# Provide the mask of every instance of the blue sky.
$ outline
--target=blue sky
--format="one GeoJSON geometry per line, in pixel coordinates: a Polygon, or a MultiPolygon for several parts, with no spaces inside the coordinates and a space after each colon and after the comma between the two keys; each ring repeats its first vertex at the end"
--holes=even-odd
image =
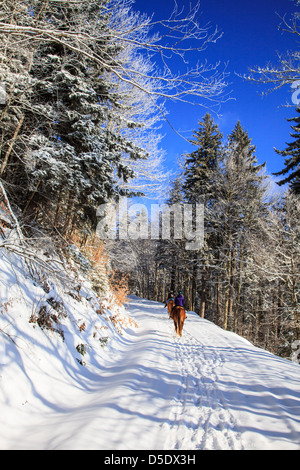
{"type": "MultiPolygon", "coordinates": [[[[289,15],[296,10],[295,4],[290,0],[202,0],[200,23],[204,25],[210,22],[212,26],[218,25],[224,36],[215,44],[211,44],[207,50],[201,53],[197,59],[214,63],[218,61],[228,62],[227,71],[231,73],[227,80],[230,84],[228,88],[233,99],[223,104],[220,110],[221,117],[214,117],[225,137],[229,134],[239,119],[256,147],[256,155],[259,163],[267,162],[267,172],[270,174],[283,168],[283,158],[275,153],[273,148],[283,149],[289,140],[290,124],[285,119],[295,116],[295,109],[281,106],[287,102],[291,103],[291,90],[289,86],[261,98],[262,87],[254,85],[237,77],[234,72],[241,74],[247,73],[250,66],[264,66],[268,62],[275,64],[277,60],[276,51],[284,52],[288,49],[296,49],[295,38],[291,35],[278,30],[280,19],[276,14],[289,15]]],[[[206,109],[195,106],[177,103],[168,103],[167,107],[171,124],[188,138],[192,137],[192,131],[198,129],[198,121],[206,114],[206,109]]],[[[192,150],[191,146],[177,135],[166,123],[161,131],[165,136],[160,145],[166,150],[166,167],[177,169],[177,157],[192,150]]],[[[154,20],[167,18],[173,9],[174,0],[135,0],[134,10],[149,14],[154,13],[154,20]]],[[[190,0],[177,0],[178,5],[189,7],[190,0]]]]}

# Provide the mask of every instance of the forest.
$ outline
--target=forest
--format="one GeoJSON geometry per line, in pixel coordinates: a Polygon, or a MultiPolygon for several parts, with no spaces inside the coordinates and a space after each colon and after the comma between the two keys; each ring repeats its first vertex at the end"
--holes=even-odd
{"type": "MultiPolygon", "coordinates": [[[[187,300],[187,308],[212,321],[221,327],[236,332],[258,345],[281,355],[289,355],[291,344],[299,338],[299,235],[300,203],[298,194],[291,190],[279,197],[270,192],[270,183],[264,171],[264,165],[258,165],[254,154],[255,150],[247,133],[238,121],[225,146],[221,142],[222,135],[210,115],[206,113],[192,139],[196,150],[185,157],[185,165],[181,175],[174,181],[167,203],[171,205],[201,202],[204,206],[204,247],[200,250],[186,250],[184,240],[138,240],[122,240],[111,242],[110,251],[115,267],[130,275],[131,288],[142,297],[164,301],[170,291],[182,290],[187,300]]],[[[176,223],[175,217],[171,219],[173,230],[176,223]]]]}
{"type": "MultiPolygon", "coordinates": [[[[224,136],[211,110],[203,112],[203,102],[221,102],[226,91],[226,72],[216,65],[204,63],[190,69],[188,62],[189,54],[204,53],[207,46],[221,39],[222,34],[216,29],[201,26],[197,20],[200,7],[198,2],[184,13],[175,6],[169,17],[158,24],[146,15],[135,11],[132,0],[0,0],[0,246],[13,251],[17,248],[5,239],[6,211],[12,213],[16,228],[28,245],[42,244],[48,236],[65,255],[76,248],[86,262],[86,269],[98,289],[105,291],[107,277],[117,296],[124,302],[127,292],[164,303],[169,291],[182,290],[187,302],[187,308],[225,329],[235,332],[257,345],[285,357],[290,357],[293,344],[300,339],[300,108],[295,105],[295,116],[290,120],[291,132],[285,148],[275,150],[282,158],[282,169],[277,175],[282,192],[273,191],[264,164],[258,164],[255,152],[255,140],[239,120],[229,135],[224,136]],[[162,186],[168,187],[165,205],[203,204],[204,210],[204,244],[199,250],[185,250],[185,240],[120,239],[104,241],[97,237],[98,206],[108,203],[118,203],[121,197],[136,198],[152,197],[162,186]],[[199,105],[199,125],[188,139],[194,150],[183,156],[175,179],[169,176],[163,167],[163,152],[160,147],[160,123],[167,119],[168,100],[199,105]],[[187,67],[181,73],[171,67],[174,57],[187,67]]],[[[299,80],[299,53],[296,49],[279,58],[277,66],[252,69],[246,79],[257,84],[268,83],[276,89],[299,80]]],[[[293,18],[284,24],[285,33],[299,36],[297,1],[293,18]]],[[[170,219],[173,233],[177,223],[174,217],[170,219]]]]}

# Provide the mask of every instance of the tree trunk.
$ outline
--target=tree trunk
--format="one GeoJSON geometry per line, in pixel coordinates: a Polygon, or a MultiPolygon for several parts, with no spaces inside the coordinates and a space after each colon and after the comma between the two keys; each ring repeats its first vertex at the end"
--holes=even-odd
{"type": "Polygon", "coordinates": [[[22,115],[19,122],[17,126],[14,134],[12,139],[10,143],[7,151],[4,157],[0,170],[0,177],[2,177],[6,169],[11,152],[14,144],[16,140],[22,125],[25,116],[23,113],[22,115]]]}
{"type": "Polygon", "coordinates": [[[201,283],[201,288],[200,307],[200,316],[201,318],[205,318],[205,314],[207,295],[207,270],[206,266],[203,266],[202,270],[201,283]]]}

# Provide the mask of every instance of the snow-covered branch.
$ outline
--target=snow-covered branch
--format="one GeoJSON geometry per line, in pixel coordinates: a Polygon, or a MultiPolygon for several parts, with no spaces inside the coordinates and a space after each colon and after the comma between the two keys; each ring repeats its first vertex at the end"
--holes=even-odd
{"type": "MultiPolygon", "coordinates": [[[[209,44],[216,42],[222,35],[217,28],[212,30],[207,26],[203,27],[199,25],[197,18],[200,5],[199,1],[186,15],[183,11],[179,12],[176,5],[169,19],[153,22],[146,16],[131,12],[132,4],[127,1],[113,0],[105,9],[113,13],[107,28],[103,30],[99,26],[101,11],[96,12],[90,21],[89,29],[79,18],[77,25],[69,25],[64,30],[55,28],[55,22],[49,22],[43,27],[35,25],[34,17],[30,26],[9,22],[0,21],[0,34],[16,37],[23,42],[27,42],[31,45],[43,42],[56,43],[70,50],[87,59],[100,68],[110,72],[120,80],[133,86],[154,97],[167,98],[195,103],[195,98],[219,99],[224,91],[226,86],[225,80],[226,74],[225,70],[218,72],[219,64],[213,65],[207,65],[204,59],[201,63],[199,54],[205,50],[209,44]],[[113,54],[109,52],[109,48],[113,51],[116,47],[123,51],[128,47],[147,57],[160,62],[162,69],[162,73],[156,66],[151,73],[146,74],[120,60],[113,54]],[[196,65],[188,70],[187,66],[192,57],[186,57],[191,52],[196,65]],[[156,82],[155,90],[147,87],[145,79],[156,82]],[[103,55],[103,43],[108,46],[107,52],[103,55]],[[178,74],[173,72],[180,67],[183,72],[178,74]],[[175,57],[180,59],[182,63],[174,62],[175,57]],[[156,32],[151,34],[153,28],[156,32]]],[[[55,6],[60,5],[65,6],[65,2],[55,2],[55,6]]],[[[88,0],[82,4],[89,4],[88,0]]]]}
{"type": "MultiPolygon", "coordinates": [[[[263,66],[257,66],[249,69],[249,73],[241,76],[246,80],[259,84],[272,86],[263,94],[268,94],[281,88],[286,85],[291,85],[296,81],[300,79],[300,55],[298,49],[298,45],[296,45],[294,50],[289,50],[284,54],[277,52],[277,61],[274,65],[270,62],[263,66]]],[[[282,32],[295,35],[296,40],[300,34],[299,25],[299,12],[295,12],[288,20],[286,16],[280,17],[281,21],[279,28],[282,32]]],[[[299,2],[295,4],[299,7],[299,2]]]]}

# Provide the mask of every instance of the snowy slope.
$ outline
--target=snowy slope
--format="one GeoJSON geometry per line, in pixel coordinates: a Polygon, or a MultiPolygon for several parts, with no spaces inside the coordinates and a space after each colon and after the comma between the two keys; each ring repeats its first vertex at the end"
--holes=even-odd
{"type": "Polygon", "coordinates": [[[119,313],[121,321],[111,321],[117,315],[107,309],[99,315],[97,300],[93,297],[88,285],[83,285],[79,299],[56,287],[55,292],[63,301],[67,311],[60,323],[64,338],[57,332],[42,329],[28,320],[39,299],[46,294],[23,274],[16,260],[6,260],[2,253],[1,263],[0,369],[0,449],[112,449],[116,450],[151,449],[300,449],[300,366],[254,347],[245,340],[220,328],[190,312],[186,321],[182,339],[175,338],[173,327],[162,304],[132,297],[128,309],[130,317],[138,324],[136,328],[123,311],[119,313]],[[78,344],[86,345],[86,353],[83,357],[75,350],[78,344]],[[86,329],[78,328],[85,323],[86,329]]]}

